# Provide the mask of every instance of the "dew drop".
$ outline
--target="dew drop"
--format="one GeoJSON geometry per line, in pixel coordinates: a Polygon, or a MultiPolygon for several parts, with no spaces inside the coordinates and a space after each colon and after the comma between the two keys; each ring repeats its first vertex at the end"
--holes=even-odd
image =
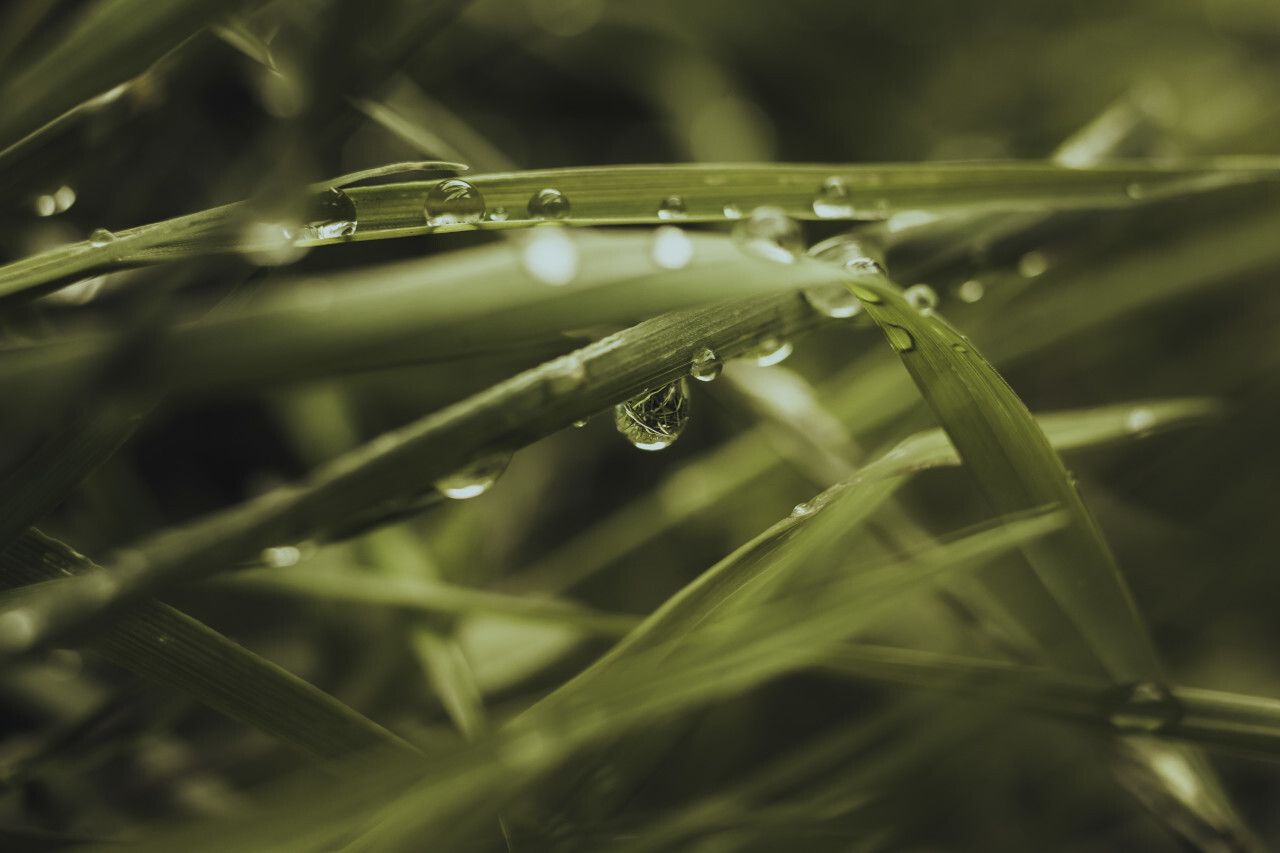
{"type": "Polygon", "coordinates": [[[956,294],[961,301],[968,303],[975,303],[982,299],[985,294],[985,286],[979,279],[970,279],[961,284],[957,289],[956,294]]]}
{"type": "Polygon", "coordinates": [[[780,208],[772,206],[756,207],[748,217],[738,220],[733,229],[733,239],[744,253],[759,258],[782,263],[795,263],[805,249],[800,225],[780,208]]]}
{"type": "Polygon", "coordinates": [[[89,239],[91,246],[98,248],[104,247],[112,243],[116,238],[112,232],[104,228],[98,228],[91,232],[89,239]]]}
{"type": "Polygon", "coordinates": [[[1049,266],[1048,257],[1042,251],[1031,251],[1023,255],[1019,261],[1018,270],[1021,275],[1026,278],[1035,278],[1046,272],[1049,266]]]}
{"type": "Polygon", "coordinates": [[[722,213],[726,219],[740,219],[742,215],[740,207],[735,203],[730,202],[724,204],[722,208],[722,213]]]}
{"type": "Polygon", "coordinates": [[[476,497],[488,491],[505,471],[511,459],[511,455],[507,453],[499,453],[476,461],[460,470],[435,482],[436,488],[448,498],[460,500],[476,497]]]}
{"type": "Polygon", "coordinates": [[[582,428],[586,426],[589,422],[589,418],[583,418],[573,422],[572,426],[576,428],[582,428]]]}
{"type": "Polygon", "coordinates": [[[683,230],[675,226],[663,225],[655,229],[651,254],[654,261],[660,268],[674,270],[685,268],[691,262],[694,255],[694,244],[683,230]]]}
{"type": "Polygon", "coordinates": [[[9,610],[0,615],[0,651],[11,652],[16,652],[28,649],[36,638],[38,623],[34,612],[26,608],[19,608],[9,610]]]}
{"type": "Polygon", "coordinates": [[[838,177],[830,177],[822,183],[812,203],[813,212],[820,218],[827,219],[843,219],[852,218],[855,212],[852,202],[850,190],[844,181],[838,177]]]}
{"type": "Polygon", "coordinates": [[[843,319],[855,316],[862,311],[862,303],[844,284],[832,283],[809,288],[803,291],[804,298],[814,310],[825,316],[836,319],[843,319]]]}
{"type": "Polygon", "coordinates": [[[812,515],[816,512],[816,508],[810,503],[799,503],[793,508],[789,516],[790,518],[795,519],[806,517],[812,515]]]}
{"type": "Polygon", "coordinates": [[[681,220],[686,218],[687,212],[685,201],[679,195],[670,195],[662,200],[659,205],[657,213],[658,218],[664,220],[681,220]]]}
{"type": "Polygon", "coordinates": [[[703,346],[696,352],[691,360],[690,374],[694,379],[705,382],[713,381],[720,375],[723,365],[722,360],[714,350],[707,346],[703,346]]]}
{"type": "Polygon", "coordinates": [[[885,325],[884,330],[890,344],[898,353],[905,353],[914,350],[915,346],[915,341],[911,334],[907,329],[894,325],[885,325]]]}
{"type": "Polygon", "coordinates": [[[883,304],[883,298],[876,292],[864,286],[854,284],[849,286],[849,290],[864,304],[877,305],[883,304]]]}
{"type": "Polygon", "coordinates": [[[576,244],[562,227],[550,226],[535,228],[524,244],[521,257],[524,268],[531,276],[542,283],[557,286],[567,285],[575,279],[580,269],[580,255],[576,244]]]}
{"type": "Polygon", "coordinates": [[[484,217],[486,205],[482,193],[468,181],[454,178],[440,181],[429,190],[424,201],[423,212],[427,224],[433,228],[457,225],[475,225],[484,217]]]}
{"type": "Polygon", "coordinates": [[[568,218],[571,208],[569,199],[557,189],[551,188],[546,188],[536,192],[530,199],[527,206],[527,212],[531,218],[540,219],[558,220],[568,218]]]}
{"type": "Polygon", "coordinates": [[[742,358],[754,360],[758,366],[767,366],[778,364],[787,358],[793,351],[793,344],[777,337],[771,336],[764,339],[757,344],[742,353],[742,358]]]}
{"type": "Polygon", "coordinates": [[[300,549],[294,546],[280,546],[265,548],[261,554],[262,561],[268,566],[274,568],[281,568],[295,565],[301,560],[302,554],[300,549]]]}
{"type": "Polygon", "coordinates": [[[487,217],[490,221],[497,222],[504,222],[508,220],[509,216],[508,210],[502,206],[496,206],[488,212],[487,217]]]}
{"type": "Polygon", "coordinates": [[[615,407],[615,425],[618,431],[638,449],[653,451],[664,449],[676,440],[687,424],[689,417],[689,399],[687,382],[682,378],[654,391],[647,391],[615,407]]]}
{"type": "Polygon", "coordinates": [[[918,311],[923,311],[927,309],[936,309],[939,300],[936,293],[928,284],[916,284],[906,289],[903,294],[907,302],[918,311]]]}
{"type": "Polygon", "coordinates": [[[1156,415],[1151,409],[1144,407],[1136,407],[1127,414],[1125,422],[1126,428],[1132,433],[1143,435],[1149,434],[1156,422],[1156,415]]]}
{"type": "Polygon", "coordinates": [[[969,352],[968,348],[964,345],[960,343],[953,343],[951,348],[955,351],[959,353],[967,353],[969,352]]]}
{"type": "Polygon", "coordinates": [[[357,229],[355,205],[343,190],[331,186],[311,203],[308,210],[308,220],[303,230],[303,235],[308,239],[334,239],[350,237],[357,229]]]}
{"type": "Polygon", "coordinates": [[[49,194],[45,194],[36,197],[34,204],[34,209],[37,216],[42,217],[46,217],[53,216],[57,211],[57,204],[53,195],[49,194]]]}
{"type": "Polygon", "coordinates": [[[1143,681],[1121,687],[1107,702],[1107,717],[1112,726],[1123,731],[1138,732],[1157,732],[1178,721],[1183,713],[1182,705],[1165,686],[1153,681],[1143,681]]]}

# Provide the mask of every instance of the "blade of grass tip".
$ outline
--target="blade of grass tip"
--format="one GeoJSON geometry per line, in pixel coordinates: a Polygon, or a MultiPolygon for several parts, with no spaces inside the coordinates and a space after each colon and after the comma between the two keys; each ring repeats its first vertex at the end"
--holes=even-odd
{"type": "MultiPolygon", "coordinates": [[[[215,709],[313,757],[329,761],[380,747],[412,752],[412,747],[396,736],[306,682],[263,659],[174,608],[155,601],[146,601],[131,609],[88,641],[88,647],[108,660],[139,675],[184,692],[215,709]]],[[[104,571],[70,548],[33,530],[0,553],[0,576],[6,585],[62,583],[72,577],[104,578],[104,571]]],[[[0,636],[7,638],[21,629],[21,605],[1,616],[0,636]]]]}

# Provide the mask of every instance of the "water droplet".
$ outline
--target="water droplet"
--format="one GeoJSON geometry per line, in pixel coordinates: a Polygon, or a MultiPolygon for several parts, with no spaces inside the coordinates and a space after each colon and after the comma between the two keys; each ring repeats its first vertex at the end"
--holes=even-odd
{"type": "Polygon", "coordinates": [[[282,568],[296,565],[301,559],[302,555],[300,549],[294,546],[269,547],[262,551],[261,558],[266,565],[273,568],[282,568]]]}
{"type": "Polygon", "coordinates": [[[677,195],[670,195],[662,200],[659,205],[657,213],[659,219],[666,220],[680,220],[685,219],[687,214],[686,205],[683,199],[677,195]]]}
{"type": "Polygon", "coordinates": [[[1042,275],[1049,267],[1049,259],[1042,251],[1031,251],[1022,256],[1018,265],[1018,271],[1024,278],[1033,278],[1042,275]]]}
{"type": "Polygon", "coordinates": [[[707,346],[703,346],[696,352],[691,360],[690,374],[694,379],[705,382],[713,381],[720,375],[723,365],[722,360],[714,350],[707,346]]]}
{"type": "Polygon", "coordinates": [[[771,206],[757,207],[748,217],[738,221],[733,228],[733,239],[744,253],[759,258],[784,263],[794,263],[805,250],[800,225],[780,208],[771,206]]]}
{"type": "Polygon", "coordinates": [[[887,274],[885,268],[877,261],[869,257],[860,257],[847,261],[842,268],[851,276],[862,278],[868,278],[877,280],[885,278],[887,274]]]}
{"type": "Polygon", "coordinates": [[[1135,181],[1126,185],[1125,190],[1126,196],[1131,199],[1138,200],[1145,198],[1147,194],[1146,188],[1140,183],[1135,181]]]}
{"type": "Polygon", "coordinates": [[[468,181],[454,178],[440,181],[429,190],[424,201],[423,211],[427,224],[433,228],[456,225],[474,225],[484,217],[486,205],[482,193],[468,181]]]}
{"type": "Polygon", "coordinates": [[[1178,721],[1183,713],[1182,705],[1165,686],[1153,681],[1143,681],[1120,687],[1107,700],[1107,716],[1110,723],[1117,729],[1134,732],[1157,732],[1178,721]]]}
{"type": "Polygon", "coordinates": [[[507,453],[499,453],[476,461],[460,470],[435,482],[436,488],[448,498],[461,500],[475,497],[487,492],[505,471],[511,459],[511,455],[507,453]]]}
{"type": "Polygon", "coordinates": [[[346,238],[354,234],[357,228],[355,205],[342,189],[330,187],[311,202],[308,211],[308,221],[303,230],[304,238],[313,240],[346,238]]]}
{"type": "Polygon", "coordinates": [[[689,399],[687,382],[682,378],[654,391],[647,391],[615,407],[615,425],[618,431],[636,447],[643,450],[661,450],[674,442],[686,426],[689,418],[689,399]]]}
{"type": "Polygon", "coordinates": [[[969,352],[968,348],[964,345],[960,343],[953,343],[951,348],[955,351],[959,353],[967,353],[969,352]]]}
{"type": "Polygon", "coordinates": [[[112,243],[116,238],[112,232],[104,228],[98,228],[91,232],[89,239],[91,246],[99,248],[104,247],[112,243]]]}
{"type": "Polygon", "coordinates": [[[968,303],[974,303],[982,299],[985,294],[985,286],[980,280],[974,279],[970,279],[961,284],[957,289],[956,294],[961,301],[968,303]]]}
{"type": "Polygon", "coordinates": [[[833,283],[810,288],[803,291],[804,298],[814,310],[825,316],[837,319],[851,318],[862,311],[862,303],[844,284],[833,283]]]}
{"type": "Polygon", "coordinates": [[[1136,407],[1126,415],[1125,426],[1130,432],[1140,435],[1149,434],[1156,422],[1156,415],[1151,409],[1144,407],[1136,407]]]}
{"type": "Polygon", "coordinates": [[[76,199],[76,194],[70,186],[63,185],[51,194],[44,194],[37,197],[34,204],[36,215],[42,217],[46,217],[64,212],[74,204],[76,199]]]}
{"type": "Polygon", "coordinates": [[[694,244],[683,230],[675,226],[663,225],[655,229],[652,251],[652,258],[659,267],[672,270],[685,268],[691,261],[694,255],[694,244]]]}
{"type": "Polygon", "coordinates": [[[728,219],[740,219],[742,215],[740,207],[735,203],[730,202],[723,205],[722,210],[724,217],[728,219]]]}
{"type": "Polygon", "coordinates": [[[572,426],[576,428],[582,428],[586,426],[589,422],[589,418],[583,418],[573,422],[572,426]]]}
{"type": "Polygon", "coordinates": [[[856,284],[851,284],[848,289],[864,304],[877,305],[883,304],[883,298],[876,292],[866,287],[856,284]]]}
{"type": "Polygon", "coordinates": [[[907,302],[918,311],[923,311],[927,309],[936,309],[939,300],[936,293],[928,284],[916,284],[906,289],[903,294],[907,302]]]}
{"type": "Polygon", "coordinates": [[[852,218],[855,213],[849,188],[840,177],[830,177],[824,181],[812,203],[813,212],[820,218],[827,219],[841,219],[852,218]]]}
{"type": "Polygon", "coordinates": [[[505,222],[509,217],[508,210],[502,206],[496,206],[488,212],[488,220],[495,222],[505,222]]]}
{"type": "Polygon", "coordinates": [[[297,245],[296,236],[301,228],[290,223],[256,221],[248,224],[241,233],[239,250],[252,262],[266,266],[279,266],[295,262],[306,254],[307,249],[297,245]]]}
{"type": "Polygon", "coordinates": [[[570,214],[571,206],[568,198],[557,189],[547,188],[538,191],[530,199],[527,206],[527,211],[530,217],[536,219],[547,219],[558,220],[567,218],[570,214]]]}
{"type": "Polygon", "coordinates": [[[580,269],[580,255],[576,244],[563,227],[550,226],[534,228],[522,250],[522,264],[528,273],[542,283],[557,286],[567,285],[575,279],[580,269]]]}
{"type": "Polygon", "coordinates": [[[907,329],[894,325],[884,325],[884,331],[891,346],[899,353],[905,353],[914,350],[915,346],[915,341],[911,334],[907,329]]]}
{"type": "Polygon", "coordinates": [[[759,366],[768,366],[778,364],[787,358],[793,351],[793,344],[776,337],[772,336],[764,339],[754,346],[743,352],[741,357],[745,359],[753,359],[759,366]]]}
{"type": "Polygon", "coordinates": [[[806,502],[798,504],[793,508],[789,516],[792,520],[812,515],[816,512],[816,508],[811,504],[806,502]]]}

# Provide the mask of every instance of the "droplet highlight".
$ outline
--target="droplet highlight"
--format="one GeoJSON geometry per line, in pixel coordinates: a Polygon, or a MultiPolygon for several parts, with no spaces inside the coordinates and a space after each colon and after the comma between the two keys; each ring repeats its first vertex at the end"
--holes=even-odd
{"type": "Polygon", "coordinates": [[[846,183],[840,177],[830,177],[824,181],[818,190],[812,204],[813,211],[819,218],[828,219],[843,219],[852,218],[855,212],[850,191],[846,183]]]}
{"type": "Polygon", "coordinates": [[[647,391],[615,407],[615,427],[632,445],[641,450],[654,451],[666,448],[677,439],[687,424],[689,417],[689,399],[687,382],[683,378],[653,391],[647,391]]]}
{"type": "Polygon", "coordinates": [[[742,358],[754,360],[757,365],[764,366],[776,365],[786,359],[793,351],[793,345],[789,342],[777,337],[771,336],[764,339],[754,346],[743,352],[742,358]]]}
{"type": "Polygon", "coordinates": [[[1123,731],[1148,733],[1157,732],[1179,721],[1183,713],[1182,705],[1165,686],[1153,681],[1141,681],[1118,689],[1108,700],[1107,717],[1112,726],[1123,731]]]}
{"type": "Polygon", "coordinates": [[[687,214],[686,202],[679,195],[670,195],[663,199],[658,206],[657,215],[659,219],[666,220],[682,220],[686,218],[687,214]]]}
{"type": "Polygon", "coordinates": [[[435,482],[436,488],[446,497],[457,500],[469,499],[483,494],[491,489],[494,484],[506,470],[511,459],[511,454],[499,453],[479,460],[454,473],[435,482]]]}
{"type": "Polygon", "coordinates": [[[1126,428],[1132,433],[1142,436],[1149,434],[1155,425],[1157,420],[1154,412],[1146,407],[1136,407],[1126,415],[1125,424],[1126,428]]]}
{"type": "Polygon", "coordinates": [[[302,236],[307,239],[317,240],[346,238],[354,234],[357,228],[355,205],[342,189],[331,187],[310,203],[308,211],[308,220],[303,229],[302,236]]]}
{"type": "Polygon", "coordinates": [[[651,254],[654,261],[661,269],[676,270],[687,267],[694,257],[695,249],[693,242],[681,227],[663,225],[655,229],[651,254]]]}
{"type": "Polygon", "coordinates": [[[725,218],[734,220],[742,218],[742,212],[740,207],[735,203],[730,202],[724,204],[722,208],[722,212],[725,218]]]}
{"type": "Polygon", "coordinates": [[[434,228],[461,225],[474,225],[484,218],[486,206],[483,196],[479,189],[467,181],[455,178],[440,181],[429,190],[424,202],[423,211],[427,224],[434,228]]]}
{"type": "Polygon", "coordinates": [[[733,229],[733,239],[742,252],[755,257],[781,263],[795,263],[804,251],[803,237],[799,224],[780,208],[771,206],[764,206],[754,209],[748,217],[738,220],[733,229]]]}
{"type": "Polygon", "coordinates": [[[534,193],[527,205],[527,212],[530,217],[535,219],[560,220],[567,218],[571,211],[570,200],[560,191],[553,188],[545,188],[534,193]]]}
{"type": "Polygon", "coordinates": [[[710,382],[717,378],[722,371],[723,361],[715,351],[707,346],[703,346],[696,352],[691,360],[690,369],[690,374],[694,379],[705,382],[710,382]]]}
{"type": "Polygon", "coordinates": [[[507,208],[500,206],[496,206],[488,212],[487,217],[490,221],[497,222],[504,222],[508,220],[509,214],[507,208]]]}
{"type": "Polygon", "coordinates": [[[104,228],[98,228],[91,232],[89,239],[91,246],[98,248],[104,247],[114,242],[116,237],[112,232],[104,228]]]}

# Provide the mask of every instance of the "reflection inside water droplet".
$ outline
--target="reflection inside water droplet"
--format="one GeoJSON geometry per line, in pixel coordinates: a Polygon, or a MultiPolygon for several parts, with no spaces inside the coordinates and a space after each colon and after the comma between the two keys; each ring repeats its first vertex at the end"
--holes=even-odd
{"type": "Polygon", "coordinates": [[[479,460],[454,473],[435,482],[436,488],[448,498],[461,500],[476,497],[488,491],[505,471],[511,459],[511,455],[507,453],[499,453],[479,460]]]}
{"type": "Polygon", "coordinates": [[[689,399],[687,381],[682,378],[654,391],[647,391],[615,407],[615,425],[618,431],[638,449],[653,451],[666,448],[676,440],[687,424],[689,417],[689,399]]]}
{"type": "Polygon", "coordinates": [[[672,195],[665,198],[660,202],[657,213],[659,219],[668,220],[678,220],[686,218],[687,213],[685,201],[679,195],[672,195]]]}
{"type": "Polygon", "coordinates": [[[313,200],[308,209],[308,220],[302,232],[304,238],[314,240],[346,238],[355,233],[357,227],[355,205],[342,189],[330,187],[313,200]]]}
{"type": "Polygon", "coordinates": [[[799,224],[778,207],[764,206],[754,209],[749,216],[740,220],[734,225],[732,237],[742,252],[754,257],[782,263],[795,263],[804,251],[803,237],[799,224]]]}
{"type": "Polygon", "coordinates": [[[741,208],[735,203],[730,202],[724,204],[722,208],[722,212],[725,218],[730,219],[739,219],[742,215],[741,208]]]}
{"type": "Polygon", "coordinates": [[[470,225],[480,222],[484,216],[486,205],[480,190],[467,181],[455,178],[443,180],[435,184],[428,192],[424,201],[423,212],[427,224],[433,228],[457,225],[470,225]]]}
{"type": "Polygon", "coordinates": [[[719,376],[722,370],[723,362],[714,350],[705,345],[695,353],[691,361],[690,370],[690,375],[697,380],[707,382],[714,380],[719,376]]]}
{"type": "Polygon", "coordinates": [[[825,180],[819,189],[812,203],[812,207],[816,215],[821,218],[828,219],[852,218],[855,214],[849,189],[843,179],[834,176],[825,180]]]}

